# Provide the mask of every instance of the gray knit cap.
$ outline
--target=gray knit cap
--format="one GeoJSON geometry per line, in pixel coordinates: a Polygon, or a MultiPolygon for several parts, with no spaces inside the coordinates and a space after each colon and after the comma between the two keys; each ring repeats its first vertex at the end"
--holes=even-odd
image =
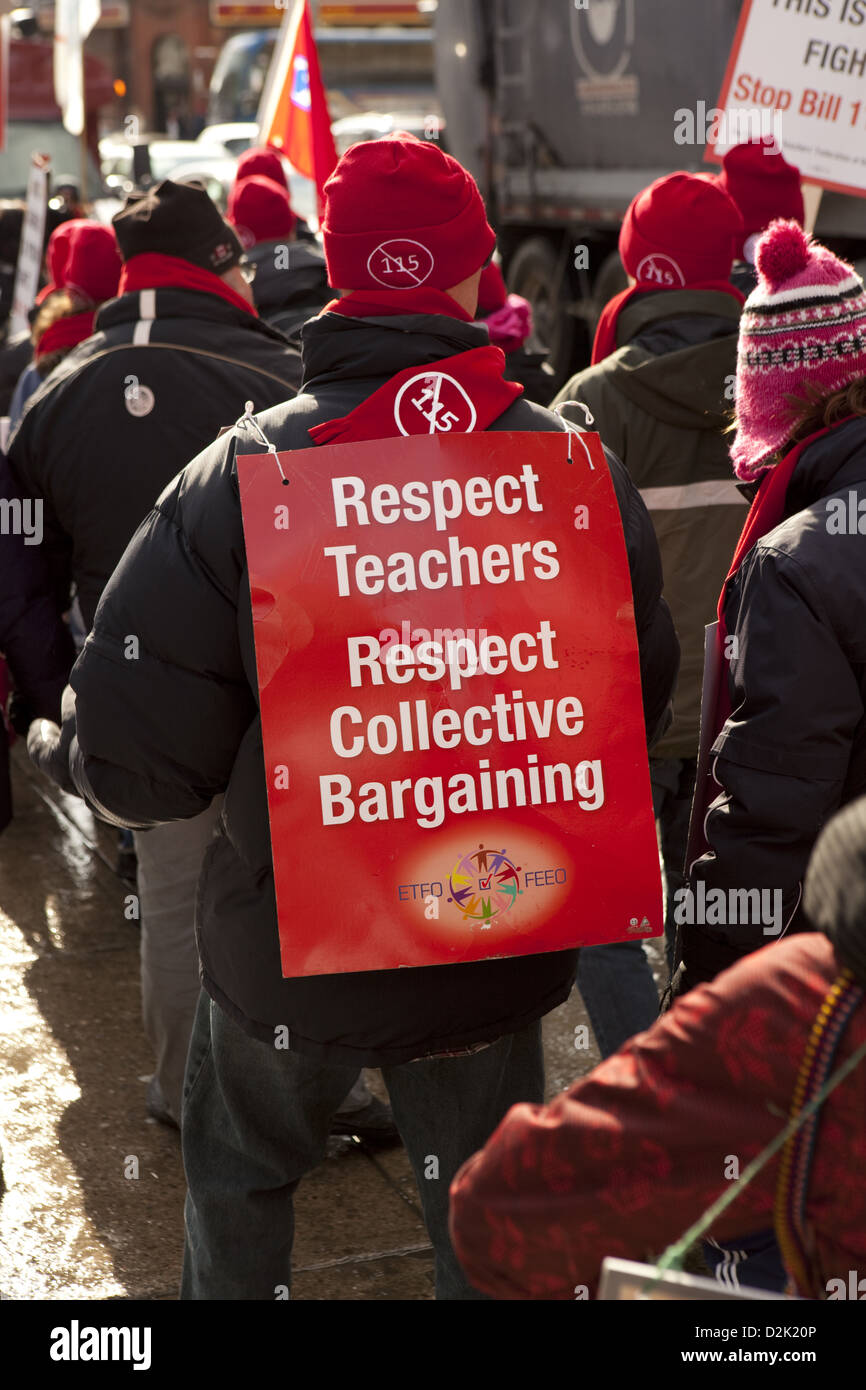
{"type": "Polygon", "coordinates": [[[831,819],[818,838],[806,874],[804,893],[804,909],[811,923],[829,937],[840,964],[851,970],[860,986],[866,988],[866,795],[849,804],[831,819]]]}

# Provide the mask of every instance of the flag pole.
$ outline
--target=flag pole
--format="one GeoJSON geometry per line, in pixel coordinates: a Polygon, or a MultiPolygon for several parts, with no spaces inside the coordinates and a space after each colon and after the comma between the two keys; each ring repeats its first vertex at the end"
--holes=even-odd
{"type": "Polygon", "coordinates": [[[264,145],[263,132],[269,128],[282,83],[277,77],[289,44],[290,33],[295,30],[299,21],[299,6],[297,0],[294,7],[284,13],[273,50],[260,99],[256,117],[258,127],[257,144],[264,145]]]}

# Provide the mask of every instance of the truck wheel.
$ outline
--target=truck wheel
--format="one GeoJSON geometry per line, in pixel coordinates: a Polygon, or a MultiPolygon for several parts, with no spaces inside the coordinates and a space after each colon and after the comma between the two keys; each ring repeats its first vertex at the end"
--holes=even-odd
{"type": "Polygon", "coordinates": [[[563,279],[556,247],[547,239],[538,235],[519,244],[508,265],[507,282],[509,290],[526,298],[532,307],[533,330],[525,345],[531,351],[548,352],[547,367],[551,372],[551,397],[577,368],[573,364],[578,334],[578,323],[566,308],[572,291],[566,274],[563,279]]]}

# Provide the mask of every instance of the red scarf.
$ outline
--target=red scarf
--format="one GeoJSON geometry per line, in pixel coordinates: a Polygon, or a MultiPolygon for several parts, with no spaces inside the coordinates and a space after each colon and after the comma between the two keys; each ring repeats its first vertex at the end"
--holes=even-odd
{"type": "MultiPolygon", "coordinates": [[[[366,441],[403,435],[483,431],[522,394],[523,386],[503,379],[505,355],[499,348],[488,344],[431,363],[403,369],[346,416],[310,428],[308,432],[315,445],[366,441]]],[[[472,323],[472,316],[445,292],[421,287],[409,290],[377,291],[356,291],[328,305],[326,311],[353,317],[378,317],[405,314],[443,314],[472,323]]]]}
{"type": "Polygon", "coordinates": [[[473,322],[473,318],[453,297],[438,289],[421,286],[413,289],[377,290],[366,289],[351,292],[329,303],[322,312],[332,312],[351,317],[380,317],[410,314],[433,314],[450,316],[466,322],[473,322]]]}
{"type": "MultiPolygon", "coordinates": [[[[619,315],[634,298],[650,291],[650,287],[634,285],[628,288],[612,298],[606,305],[599,319],[592,350],[591,365],[595,365],[617,350],[616,332],[619,315]]],[[[712,280],[697,282],[676,288],[698,291],[712,291],[728,293],[742,305],[746,302],[743,294],[727,281],[712,280]]]]}
{"type": "Polygon", "coordinates": [[[732,711],[727,661],[725,655],[727,633],[725,607],[731,582],[746,558],[760,539],[774,529],[785,518],[787,491],[794,471],[804,451],[816,441],[854,417],[847,418],[813,433],[790,450],[777,465],[769,469],[762,479],[749,511],[718,601],[718,622],[715,632],[716,654],[714,687],[704,692],[707,708],[701,710],[701,751],[706,755],[699,762],[695,794],[691,815],[688,857],[688,866],[710,849],[704,831],[705,814],[719,791],[719,785],[712,776],[713,757],[710,751],[732,711]],[[705,720],[708,726],[706,739],[704,732],[705,720]]]}
{"type": "Polygon", "coordinates": [[[34,359],[37,364],[50,354],[62,349],[69,349],[91,336],[94,330],[95,309],[82,312],[55,320],[42,334],[35,346],[34,359]]]}
{"type": "Polygon", "coordinates": [[[121,296],[126,293],[161,287],[194,289],[217,296],[257,318],[257,310],[217,275],[180,258],[159,253],[143,253],[135,256],[125,263],[121,272],[117,295],[121,296]]]}

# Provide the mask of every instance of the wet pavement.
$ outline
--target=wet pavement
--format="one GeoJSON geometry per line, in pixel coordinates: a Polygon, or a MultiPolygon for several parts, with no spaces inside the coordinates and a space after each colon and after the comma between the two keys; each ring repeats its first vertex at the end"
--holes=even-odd
{"type": "MultiPolygon", "coordinates": [[[[100,824],[80,802],[57,791],[32,768],[20,743],[12,751],[15,818],[0,839],[0,1124],[6,1191],[0,1203],[0,1297],[15,1300],[176,1299],[182,1250],[184,1182],[178,1134],[145,1116],[145,1087],[153,1063],[140,1021],[137,923],[124,917],[125,897],[133,890],[115,874],[115,832],[100,824]]],[[[421,1300],[433,1298],[433,1261],[408,1160],[402,1148],[373,1152],[353,1140],[332,1140],[329,1158],[302,1183],[297,1195],[293,1298],[305,1300],[421,1300]]],[[[575,1028],[588,1022],[576,990],[544,1023],[549,1094],[554,1094],[598,1061],[596,1048],[575,1051],[575,1028]]],[[[378,1073],[368,1073],[372,1088],[384,1096],[378,1073]]],[[[655,966],[661,958],[657,944],[651,944],[655,966]]]]}

